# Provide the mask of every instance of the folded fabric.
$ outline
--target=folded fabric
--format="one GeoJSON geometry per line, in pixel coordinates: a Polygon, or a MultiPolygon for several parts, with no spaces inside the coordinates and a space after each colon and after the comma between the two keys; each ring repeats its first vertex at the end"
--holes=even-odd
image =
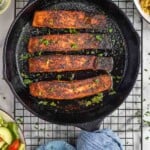
{"type": "Polygon", "coordinates": [[[104,129],[104,130],[92,132],[88,132],[84,131],[80,134],[77,140],[77,150],[123,150],[121,143],[121,141],[117,135],[109,129],[104,129]]]}
{"type": "Polygon", "coordinates": [[[119,138],[116,134],[109,129],[104,129],[104,130],[92,132],[82,131],[77,140],[77,144],[75,149],[72,145],[71,145],[63,141],[54,141],[50,142],[45,145],[40,146],[37,150],[123,150],[120,139],[119,138]]]}
{"type": "Polygon", "coordinates": [[[75,148],[69,144],[64,141],[52,141],[50,142],[45,145],[43,145],[36,149],[39,150],[75,150],[75,148]]]}

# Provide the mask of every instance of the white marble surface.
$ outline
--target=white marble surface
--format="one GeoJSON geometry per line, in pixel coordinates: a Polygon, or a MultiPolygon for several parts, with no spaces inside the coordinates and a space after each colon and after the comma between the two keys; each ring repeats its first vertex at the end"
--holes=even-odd
{"type": "MultiPolygon", "coordinates": [[[[14,8],[13,10],[14,4],[14,0],[12,0],[11,7],[2,15],[0,15],[0,102],[0,108],[2,108],[4,109],[11,114],[13,113],[13,105],[14,97],[10,90],[8,86],[3,79],[2,70],[3,70],[2,61],[3,46],[5,37],[7,33],[7,31],[13,19],[14,15],[14,8]]],[[[150,105],[150,91],[149,93],[150,87],[150,54],[148,56],[148,54],[150,51],[150,25],[144,21],[143,43],[143,98],[147,100],[143,102],[143,115],[145,120],[149,120],[150,122],[150,117],[145,117],[145,112],[149,110],[148,106],[150,105]]],[[[149,140],[145,140],[145,139],[148,135],[150,137],[150,127],[144,127],[143,130],[143,149],[145,150],[149,150],[150,148],[150,139],[149,140]]]]}

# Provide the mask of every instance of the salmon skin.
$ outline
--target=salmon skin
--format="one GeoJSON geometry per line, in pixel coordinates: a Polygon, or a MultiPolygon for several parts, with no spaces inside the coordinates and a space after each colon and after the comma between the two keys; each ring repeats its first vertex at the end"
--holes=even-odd
{"type": "Polygon", "coordinates": [[[78,51],[86,49],[111,49],[112,47],[110,40],[110,38],[104,34],[95,34],[83,33],[79,33],[77,34],[67,34],[51,35],[47,35],[43,36],[35,37],[30,38],[28,46],[28,52],[31,53],[37,52],[40,51],[49,51],[49,52],[53,51],[57,51],[57,52],[61,51],[65,52],[74,51],[78,51]]]}
{"type": "Polygon", "coordinates": [[[35,12],[32,24],[33,27],[46,27],[60,29],[70,28],[83,29],[94,29],[103,28],[106,26],[106,22],[107,22],[106,16],[100,14],[92,15],[94,14],[89,14],[85,12],[79,11],[75,11],[57,10],[52,10],[46,11],[48,10],[45,10],[41,11],[37,11],[35,12]]]}
{"type": "Polygon", "coordinates": [[[29,60],[29,71],[30,73],[45,72],[56,72],[71,71],[88,70],[106,70],[107,72],[111,72],[113,68],[113,58],[111,57],[101,57],[82,55],[45,55],[47,56],[42,56],[31,58],[29,60]]]}
{"type": "Polygon", "coordinates": [[[32,83],[29,85],[30,94],[35,97],[48,99],[61,100],[68,100],[81,98],[94,95],[111,89],[112,85],[112,79],[110,75],[108,74],[104,74],[106,75],[99,75],[99,76],[83,80],[65,81],[60,81],[56,80],[50,81],[43,81],[32,83]]]}

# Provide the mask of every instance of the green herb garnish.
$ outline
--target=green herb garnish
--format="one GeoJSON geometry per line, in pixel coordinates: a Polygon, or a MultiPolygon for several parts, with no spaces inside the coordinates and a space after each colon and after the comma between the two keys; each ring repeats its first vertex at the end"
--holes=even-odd
{"type": "Polygon", "coordinates": [[[103,56],[102,52],[101,54],[98,54],[98,57],[103,57],[103,56]]]}
{"type": "Polygon", "coordinates": [[[41,56],[43,52],[41,51],[40,50],[37,54],[39,55],[37,56],[41,56]]]}
{"type": "Polygon", "coordinates": [[[108,31],[110,32],[108,33],[112,33],[113,31],[113,29],[111,27],[108,31]]]}
{"type": "Polygon", "coordinates": [[[87,107],[93,104],[92,103],[91,101],[87,101],[86,104],[87,107]]]}
{"type": "Polygon", "coordinates": [[[74,79],[75,75],[76,74],[72,73],[70,78],[68,78],[72,81],[74,79]]]}
{"type": "Polygon", "coordinates": [[[39,101],[38,104],[41,105],[47,105],[49,103],[46,101],[39,101]]]}
{"type": "Polygon", "coordinates": [[[24,79],[23,82],[25,85],[31,84],[33,81],[29,79],[24,79]]]}
{"type": "Polygon", "coordinates": [[[100,103],[103,99],[103,93],[100,93],[92,98],[92,103],[100,103]]]}
{"type": "Polygon", "coordinates": [[[50,44],[54,41],[45,39],[41,39],[39,40],[40,44],[44,44],[46,46],[50,45],[50,44]]]}
{"type": "Polygon", "coordinates": [[[146,138],[145,136],[145,140],[149,140],[150,138],[148,135],[146,138]]]}
{"type": "Polygon", "coordinates": [[[58,74],[56,78],[58,79],[56,80],[61,80],[62,77],[63,76],[58,74]]]}
{"type": "Polygon", "coordinates": [[[71,48],[75,49],[79,47],[78,46],[76,43],[72,43],[71,46],[71,48]]]}
{"type": "Polygon", "coordinates": [[[76,29],[69,29],[69,33],[74,34],[78,33],[76,29]]]}
{"type": "Polygon", "coordinates": [[[150,126],[150,121],[142,120],[144,121],[144,125],[150,126]]]}
{"type": "Polygon", "coordinates": [[[109,95],[115,95],[116,93],[117,92],[113,90],[109,92],[109,95]]]}
{"type": "Polygon", "coordinates": [[[95,54],[95,51],[91,51],[91,54],[95,54]]]}
{"type": "Polygon", "coordinates": [[[25,53],[27,54],[23,54],[20,56],[20,60],[26,60],[31,57],[31,54],[25,53]]]}
{"type": "Polygon", "coordinates": [[[95,83],[99,83],[99,79],[95,79],[94,81],[95,83]]]}
{"type": "Polygon", "coordinates": [[[147,72],[148,70],[149,69],[145,69],[143,70],[147,72]]]}
{"type": "Polygon", "coordinates": [[[51,106],[55,107],[56,105],[56,103],[55,102],[51,102],[50,105],[51,106]]]}
{"type": "Polygon", "coordinates": [[[30,77],[24,73],[21,73],[21,76],[26,79],[30,77]]]}
{"type": "Polygon", "coordinates": [[[19,126],[19,124],[23,124],[23,117],[20,116],[20,117],[16,119],[16,122],[19,126]]]}
{"type": "Polygon", "coordinates": [[[150,116],[150,111],[147,111],[147,113],[146,111],[144,115],[146,116],[150,116]]]}
{"type": "Polygon", "coordinates": [[[96,40],[101,41],[102,41],[102,35],[96,35],[96,40]]]}

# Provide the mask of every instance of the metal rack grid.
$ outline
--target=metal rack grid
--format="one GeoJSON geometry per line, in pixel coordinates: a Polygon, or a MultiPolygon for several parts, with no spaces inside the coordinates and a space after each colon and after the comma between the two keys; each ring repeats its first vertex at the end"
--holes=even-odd
{"type": "MultiPolygon", "coordinates": [[[[141,60],[141,65],[140,70],[137,81],[132,91],[124,103],[112,114],[106,118],[105,119],[102,124],[100,128],[100,129],[105,128],[110,128],[118,134],[118,135],[121,139],[125,150],[142,150],[142,94],[142,62],[141,60]]],[[[61,139],[67,141],[71,143],[74,143],[77,137],[80,132],[80,129],[75,127],[58,125],[49,123],[40,119],[36,117],[28,111],[20,104],[16,98],[13,99],[15,100],[14,107],[14,116],[16,120],[20,121],[22,125],[21,126],[24,133],[27,145],[27,150],[33,150],[38,146],[47,142],[48,141],[56,139],[61,139]]],[[[141,18],[138,14],[136,9],[132,1],[128,0],[113,0],[126,14],[129,18],[141,38],[141,58],[142,60],[143,51],[142,43],[143,29],[143,22],[141,18]]],[[[27,4],[28,0],[15,0],[15,15],[27,4]]]]}

